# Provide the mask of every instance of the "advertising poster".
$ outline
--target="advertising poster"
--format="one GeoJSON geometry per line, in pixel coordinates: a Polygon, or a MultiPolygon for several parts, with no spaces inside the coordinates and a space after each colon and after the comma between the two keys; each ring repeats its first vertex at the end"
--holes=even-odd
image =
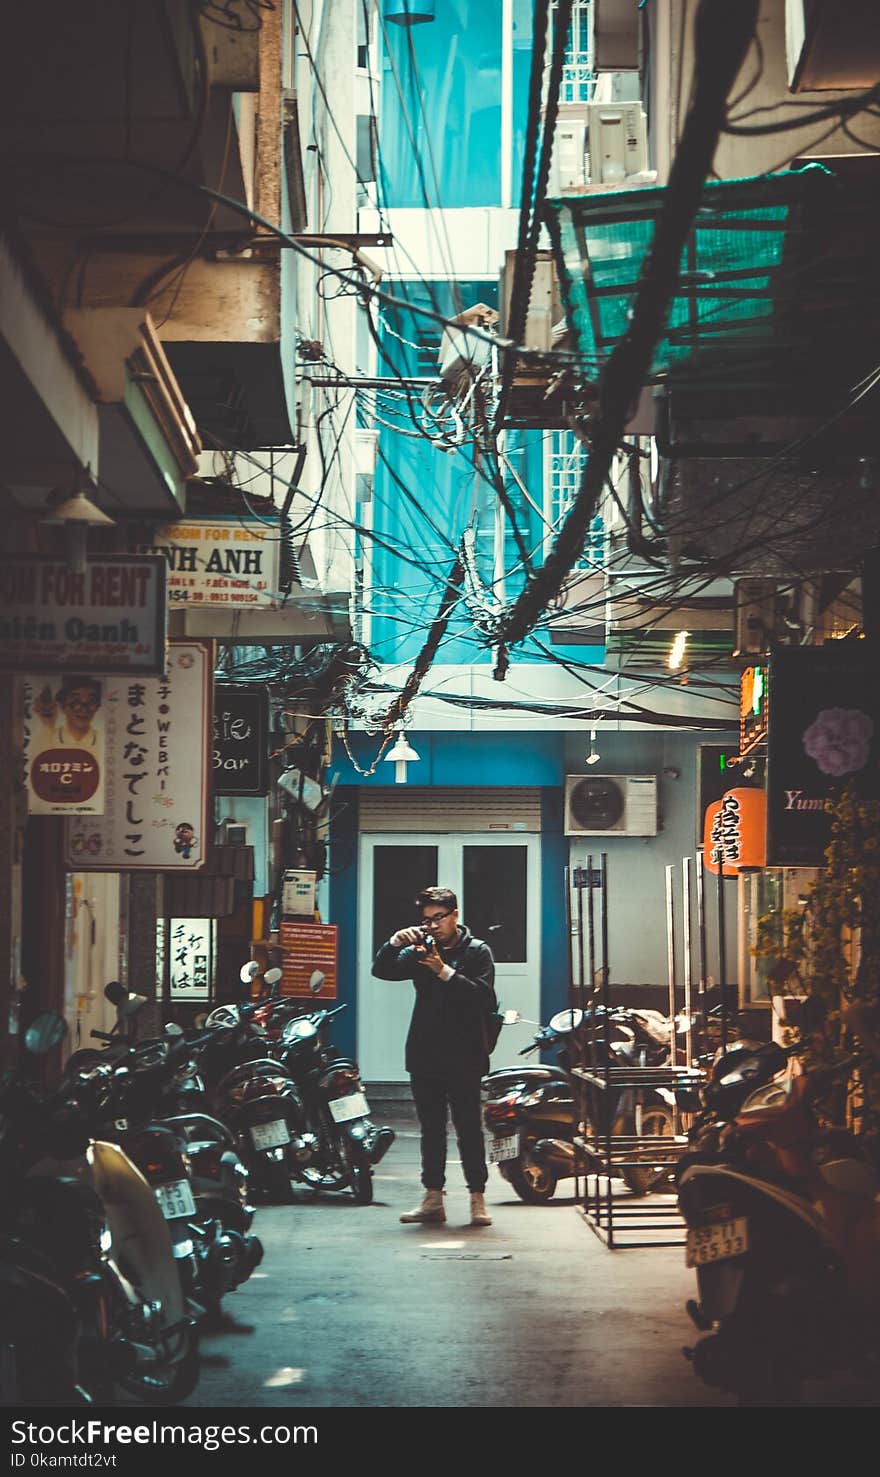
{"type": "Polygon", "coordinates": [[[168,600],[172,606],[211,607],[274,608],[278,603],[278,579],[279,541],[277,531],[254,520],[199,521],[173,523],[157,530],[149,551],[162,555],[167,564],[168,600]]]}
{"type": "Polygon", "coordinates": [[[104,804],[105,742],[104,711],[104,688],[107,679],[73,671],[67,675],[36,675],[18,679],[23,717],[23,749],[29,814],[103,814],[104,804]]]}
{"type": "Polygon", "coordinates": [[[283,995],[314,998],[319,1001],[337,998],[337,954],[338,932],[337,925],[281,921],[279,933],[283,954],[281,991],[283,995]],[[311,992],[309,984],[310,979],[316,970],[324,974],[325,981],[319,992],[311,992]]]}
{"type": "Polygon", "coordinates": [[[76,573],[63,561],[49,557],[8,555],[0,557],[0,671],[74,671],[100,674],[127,671],[158,675],[165,668],[166,580],[164,559],[154,556],[90,556],[83,573],[76,573]]]}
{"type": "Polygon", "coordinates": [[[768,866],[824,866],[831,824],[826,808],[850,781],[863,794],[876,793],[878,777],[878,740],[876,684],[872,677],[864,642],[832,641],[820,647],[781,649],[770,656],[770,719],[768,737],[768,866]]]}
{"type": "Polygon", "coordinates": [[[105,678],[104,709],[106,769],[104,810],[101,817],[80,816],[67,822],[66,865],[73,870],[116,871],[197,871],[206,867],[210,842],[212,684],[213,643],[192,640],[169,643],[168,675],[159,678],[115,677],[105,678]]]}
{"type": "Polygon", "coordinates": [[[201,918],[172,918],[168,920],[168,966],[169,1000],[174,1003],[189,1002],[208,1002],[211,998],[211,986],[214,973],[216,938],[216,919],[201,918]]]}

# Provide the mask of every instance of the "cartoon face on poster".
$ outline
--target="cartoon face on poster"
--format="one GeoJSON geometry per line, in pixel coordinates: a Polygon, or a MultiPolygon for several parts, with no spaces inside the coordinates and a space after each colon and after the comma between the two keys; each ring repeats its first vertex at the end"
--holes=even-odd
{"type": "Polygon", "coordinates": [[[105,765],[104,678],[75,672],[65,676],[32,676],[19,679],[23,721],[23,742],[29,813],[34,814],[103,814],[105,765]]]}

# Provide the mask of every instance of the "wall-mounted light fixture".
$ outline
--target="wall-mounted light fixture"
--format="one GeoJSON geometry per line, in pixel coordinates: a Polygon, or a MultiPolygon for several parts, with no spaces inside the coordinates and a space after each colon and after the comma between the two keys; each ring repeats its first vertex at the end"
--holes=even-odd
{"type": "Polygon", "coordinates": [[[590,753],[585,758],[585,763],[591,766],[599,761],[601,756],[595,749],[596,733],[595,727],[590,733],[590,753]]]}
{"type": "Polygon", "coordinates": [[[78,491],[51,505],[50,511],[40,520],[47,525],[62,525],[64,529],[67,562],[75,574],[85,573],[88,532],[89,527],[112,526],[114,520],[100,510],[83,491],[78,491]]]}
{"type": "Polygon", "coordinates": [[[690,633],[686,631],[680,631],[675,634],[668,658],[668,667],[670,671],[676,671],[680,669],[684,661],[688,637],[690,633]]]}
{"type": "Polygon", "coordinates": [[[406,783],[407,777],[406,767],[408,763],[418,761],[420,756],[409,744],[402,731],[399,731],[394,745],[385,756],[386,761],[393,761],[395,765],[395,783],[406,783]]]}
{"type": "Polygon", "coordinates": [[[384,0],[383,7],[383,16],[386,21],[406,27],[435,20],[435,0],[384,0]]]}

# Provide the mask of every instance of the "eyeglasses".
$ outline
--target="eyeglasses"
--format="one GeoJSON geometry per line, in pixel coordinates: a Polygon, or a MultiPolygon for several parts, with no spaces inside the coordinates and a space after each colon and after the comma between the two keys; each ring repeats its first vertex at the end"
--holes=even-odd
{"type": "Polygon", "coordinates": [[[430,928],[438,924],[443,920],[452,915],[457,909],[453,909],[427,917],[423,916],[420,920],[421,923],[430,928]]]}

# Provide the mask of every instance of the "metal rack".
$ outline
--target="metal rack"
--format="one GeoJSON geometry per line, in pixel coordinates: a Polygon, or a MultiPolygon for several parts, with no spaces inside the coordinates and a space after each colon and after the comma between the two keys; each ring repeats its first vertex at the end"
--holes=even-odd
{"type": "MultiPolygon", "coordinates": [[[[673,1030],[670,1047],[670,1062],[656,1066],[613,1065],[610,1043],[610,974],[608,958],[607,854],[602,853],[600,870],[594,869],[592,856],[587,857],[587,869],[566,870],[567,913],[571,943],[577,938],[577,979],[575,975],[575,949],[569,950],[571,1002],[586,1013],[579,1034],[583,1066],[572,1066],[572,1077],[579,1085],[579,1116],[584,1129],[575,1143],[596,1167],[575,1180],[575,1195],[586,1223],[609,1249],[684,1245],[684,1227],[674,1194],[652,1193],[645,1199],[615,1193],[613,1181],[629,1167],[651,1165],[660,1184],[667,1178],[688,1146],[675,1109],[672,1136],[614,1133],[611,1094],[631,1090],[692,1086],[703,1074],[692,1063],[690,951],[690,858],[683,861],[684,898],[687,912],[686,933],[685,1008],[689,1022],[683,1063],[677,1060],[678,1048],[673,1030]],[[597,1094],[607,1094],[609,1106],[601,1115],[604,1129],[589,1128],[588,1101],[597,1094]],[[600,966],[596,968],[595,895],[598,891],[600,907],[600,966]],[[598,1007],[602,1010],[600,1028],[586,1012],[598,1007]],[[571,907],[572,883],[577,895],[576,928],[571,907]],[[588,954],[590,988],[587,992],[585,971],[588,954]],[[602,1037],[602,1061],[597,1060],[600,1032],[602,1037]],[[584,937],[586,921],[588,945],[584,937]]],[[[669,1018],[676,1019],[676,978],[672,868],[667,867],[667,914],[669,973],[669,1018]]],[[[701,949],[700,1006],[703,997],[704,957],[701,949]]],[[[703,938],[702,889],[698,891],[701,931],[703,938]]]]}

